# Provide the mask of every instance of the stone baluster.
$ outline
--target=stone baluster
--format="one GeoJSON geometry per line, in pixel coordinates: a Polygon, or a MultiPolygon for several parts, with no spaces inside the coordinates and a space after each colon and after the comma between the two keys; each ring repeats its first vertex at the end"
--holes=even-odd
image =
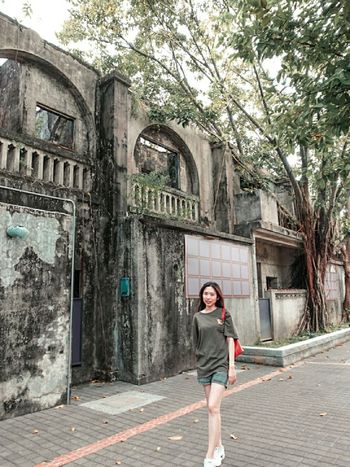
{"type": "Polygon", "coordinates": [[[199,219],[199,203],[197,200],[195,203],[195,219],[193,220],[198,221],[199,219]]]}
{"type": "Polygon", "coordinates": [[[13,161],[12,164],[12,171],[15,172],[19,172],[20,168],[20,149],[19,145],[15,146],[12,152],[13,161]]]}
{"type": "Polygon", "coordinates": [[[57,174],[56,183],[59,185],[63,185],[64,183],[64,162],[61,160],[60,159],[57,165],[57,174]]]}
{"type": "Polygon", "coordinates": [[[142,194],[142,199],[141,206],[142,208],[146,208],[148,205],[148,187],[144,186],[143,185],[142,194]]]}
{"type": "Polygon", "coordinates": [[[77,188],[82,189],[83,189],[83,167],[82,165],[78,165],[77,186],[77,188]]]}
{"type": "Polygon", "coordinates": [[[158,213],[162,212],[161,211],[161,191],[159,190],[157,190],[155,198],[155,211],[158,213]]]}
{"type": "Polygon", "coordinates": [[[67,186],[71,188],[73,188],[74,184],[74,165],[70,163],[68,163],[67,172],[67,186]]]}
{"type": "Polygon", "coordinates": [[[28,176],[32,177],[32,151],[28,148],[26,148],[25,161],[25,175],[28,176]]]}
{"type": "Polygon", "coordinates": [[[140,185],[136,183],[135,182],[132,186],[133,194],[132,192],[132,197],[134,204],[134,206],[138,207],[140,204],[140,200],[141,194],[140,189],[140,185]]]}
{"type": "Polygon", "coordinates": [[[47,180],[51,182],[55,181],[54,180],[54,163],[53,158],[49,156],[47,163],[48,163],[47,172],[48,170],[47,177],[48,177],[47,180]]]}
{"type": "Polygon", "coordinates": [[[147,206],[150,211],[154,210],[153,209],[154,197],[154,190],[155,189],[151,188],[149,190],[149,195],[148,206],[147,206]]]}
{"type": "Polygon", "coordinates": [[[8,146],[7,142],[4,141],[0,141],[0,168],[1,170],[6,169],[7,165],[7,160],[8,146]]]}
{"type": "Polygon", "coordinates": [[[192,214],[192,201],[190,200],[187,201],[186,212],[186,219],[191,220],[192,214]]]}
{"type": "Polygon", "coordinates": [[[38,156],[38,167],[37,178],[41,180],[45,179],[44,178],[44,155],[42,152],[38,152],[37,150],[38,156]]]}

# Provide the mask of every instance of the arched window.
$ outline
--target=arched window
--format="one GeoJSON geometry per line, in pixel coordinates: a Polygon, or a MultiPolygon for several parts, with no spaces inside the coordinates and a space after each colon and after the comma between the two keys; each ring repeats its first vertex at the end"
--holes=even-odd
{"type": "Polygon", "coordinates": [[[161,175],[166,178],[166,185],[171,188],[187,193],[197,195],[199,194],[198,172],[192,154],[185,143],[176,132],[168,127],[161,125],[151,125],[141,132],[137,140],[134,153],[135,162],[138,172],[148,174],[154,172],[161,175]]]}

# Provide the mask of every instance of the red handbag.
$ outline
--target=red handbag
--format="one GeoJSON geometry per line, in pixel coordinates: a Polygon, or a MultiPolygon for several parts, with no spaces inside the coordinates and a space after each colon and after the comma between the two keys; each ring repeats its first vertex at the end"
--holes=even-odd
{"type": "MultiPolygon", "coordinates": [[[[240,343],[239,339],[234,339],[234,356],[235,358],[245,351],[244,350],[240,343]]],[[[222,322],[225,323],[226,317],[226,310],[224,306],[222,309],[222,322]]]]}

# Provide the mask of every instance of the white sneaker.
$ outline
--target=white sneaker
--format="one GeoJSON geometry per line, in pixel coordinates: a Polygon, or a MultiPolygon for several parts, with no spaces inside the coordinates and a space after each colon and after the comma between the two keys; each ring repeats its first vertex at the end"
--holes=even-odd
{"type": "Polygon", "coordinates": [[[221,447],[216,447],[214,453],[214,458],[220,458],[222,462],[225,458],[225,451],[224,446],[219,446],[221,447]]]}
{"type": "Polygon", "coordinates": [[[221,465],[221,460],[219,465],[217,462],[217,459],[212,459],[206,458],[205,457],[203,466],[206,467],[216,467],[221,465]]]}

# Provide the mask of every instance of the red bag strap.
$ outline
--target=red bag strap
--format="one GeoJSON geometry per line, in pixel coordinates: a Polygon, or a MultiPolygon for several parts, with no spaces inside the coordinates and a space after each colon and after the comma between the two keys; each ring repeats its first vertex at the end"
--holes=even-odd
{"type": "Polygon", "coordinates": [[[224,324],[226,317],[226,310],[224,305],[222,309],[222,314],[221,319],[224,324]]]}

